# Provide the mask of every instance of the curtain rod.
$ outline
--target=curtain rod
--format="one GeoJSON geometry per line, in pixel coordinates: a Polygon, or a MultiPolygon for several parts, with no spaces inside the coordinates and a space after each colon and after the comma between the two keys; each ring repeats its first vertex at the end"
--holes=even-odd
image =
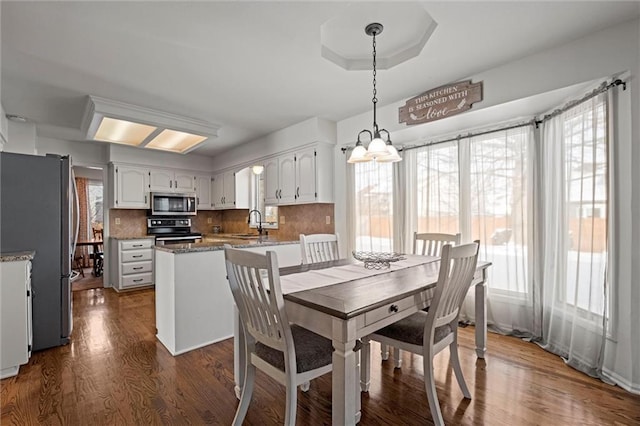
{"type": "MultiPolygon", "coordinates": [[[[534,117],[532,120],[522,123],[484,131],[474,133],[472,132],[443,140],[429,142],[414,146],[399,148],[399,152],[407,150],[417,149],[422,147],[431,146],[457,141],[461,139],[475,137],[497,132],[510,130],[517,128],[535,125],[537,129],[540,124],[563,113],[572,108],[600,94],[605,92],[614,87],[622,85],[624,90],[626,90],[626,82],[620,79],[616,79],[610,83],[603,82],[600,86],[581,98],[570,102],[561,108],[557,109],[538,120],[534,117]]],[[[353,147],[341,147],[343,154],[353,147]]]]}

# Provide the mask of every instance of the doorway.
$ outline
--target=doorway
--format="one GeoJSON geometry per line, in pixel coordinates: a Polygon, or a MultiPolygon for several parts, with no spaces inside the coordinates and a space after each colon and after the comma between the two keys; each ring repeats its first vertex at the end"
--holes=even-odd
{"type": "Polygon", "coordinates": [[[104,273],[103,267],[105,254],[103,241],[104,219],[104,190],[103,171],[101,167],[95,167],[73,166],[78,199],[77,210],[74,206],[74,224],[78,229],[77,245],[73,258],[73,269],[77,275],[72,282],[72,291],[79,291],[104,287],[103,277],[104,273]]]}

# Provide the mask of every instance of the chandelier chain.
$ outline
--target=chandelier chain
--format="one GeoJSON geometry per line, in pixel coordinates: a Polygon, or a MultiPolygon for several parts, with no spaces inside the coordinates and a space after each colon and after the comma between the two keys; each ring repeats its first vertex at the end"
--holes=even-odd
{"type": "Polygon", "coordinates": [[[375,107],[375,103],[376,105],[378,98],[377,100],[376,77],[377,72],[376,69],[376,35],[374,32],[373,37],[373,96],[372,101],[375,107]]]}

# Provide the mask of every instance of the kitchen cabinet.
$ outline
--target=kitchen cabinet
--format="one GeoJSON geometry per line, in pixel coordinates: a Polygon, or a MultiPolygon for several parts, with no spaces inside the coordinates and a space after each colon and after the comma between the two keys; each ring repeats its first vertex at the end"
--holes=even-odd
{"type": "Polygon", "coordinates": [[[154,281],[153,274],[153,246],[155,242],[153,237],[136,239],[121,239],[112,237],[110,245],[111,249],[111,283],[113,288],[117,291],[121,291],[139,287],[153,285],[154,281]]]}
{"type": "Polygon", "coordinates": [[[152,192],[180,192],[191,193],[195,191],[195,186],[194,175],[186,172],[175,171],[168,169],[161,169],[151,168],[149,171],[149,190],[152,192]]]}
{"type": "Polygon", "coordinates": [[[229,171],[217,174],[213,178],[211,188],[211,197],[214,209],[248,209],[250,205],[250,182],[251,172],[250,168],[245,168],[239,171],[229,171]]]}
{"type": "Polygon", "coordinates": [[[212,196],[212,176],[208,175],[199,175],[194,177],[195,183],[195,189],[197,200],[197,210],[209,210],[213,209],[212,196]]]}
{"type": "Polygon", "coordinates": [[[32,340],[31,279],[31,261],[33,254],[14,257],[9,256],[7,262],[4,255],[0,267],[0,368],[0,379],[17,375],[20,366],[27,363],[31,354],[32,340]]]}
{"type": "Polygon", "coordinates": [[[145,209],[149,208],[149,170],[145,168],[125,165],[116,165],[112,164],[110,176],[112,192],[112,201],[109,207],[119,208],[145,209]]]}
{"type": "Polygon", "coordinates": [[[333,202],[333,152],[331,146],[324,144],[318,144],[268,159],[264,162],[265,172],[265,204],[278,205],[286,205],[306,203],[333,202]]]}

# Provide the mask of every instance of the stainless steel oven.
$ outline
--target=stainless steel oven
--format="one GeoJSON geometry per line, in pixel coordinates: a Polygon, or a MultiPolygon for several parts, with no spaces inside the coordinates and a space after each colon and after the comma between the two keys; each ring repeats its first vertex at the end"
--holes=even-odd
{"type": "Polygon", "coordinates": [[[151,193],[151,214],[154,216],[191,216],[197,214],[196,199],[196,195],[194,194],[166,193],[151,193]]]}
{"type": "Polygon", "coordinates": [[[175,218],[151,217],[147,219],[147,234],[155,236],[156,245],[179,244],[200,242],[202,238],[202,234],[195,232],[191,232],[191,218],[175,218]]]}

